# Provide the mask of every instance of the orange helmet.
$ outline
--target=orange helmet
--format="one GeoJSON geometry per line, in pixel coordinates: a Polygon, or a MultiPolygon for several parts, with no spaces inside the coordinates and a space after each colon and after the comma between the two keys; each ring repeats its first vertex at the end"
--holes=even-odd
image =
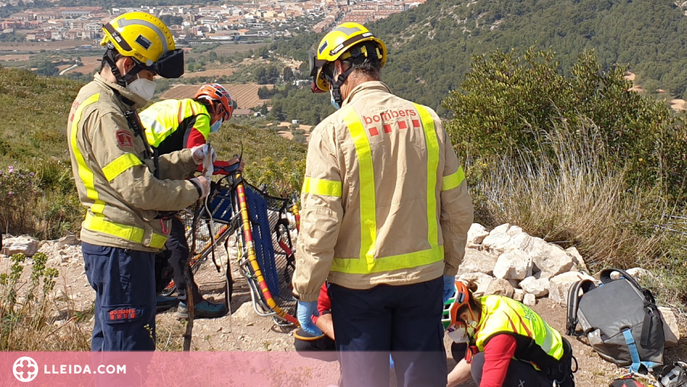
{"type": "Polygon", "coordinates": [[[194,96],[194,99],[206,99],[212,102],[219,102],[220,109],[216,113],[225,121],[230,119],[235,108],[237,108],[237,104],[235,100],[233,100],[230,94],[225,87],[217,83],[207,84],[201,87],[194,96]]]}
{"type": "Polygon", "coordinates": [[[442,319],[444,330],[460,322],[458,315],[459,310],[465,305],[469,306],[470,292],[466,284],[461,281],[457,280],[455,282],[455,294],[444,303],[444,309],[442,319]]]}

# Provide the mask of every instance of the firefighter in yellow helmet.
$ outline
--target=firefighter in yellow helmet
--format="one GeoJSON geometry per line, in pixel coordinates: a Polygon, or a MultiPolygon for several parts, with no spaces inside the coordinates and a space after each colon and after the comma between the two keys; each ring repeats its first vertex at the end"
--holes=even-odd
{"type": "Polygon", "coordinates": [[[154,253],[163,249],[170,230],[170,220],[165,212],[183,209],[209,193],[209,181],[203,177],[186,179],[206,157],[206,147],[182,150],[154,158],[142,132],[136,109],[143,107],[154,94],[156,75],[173,78],[183,74],[183,52],[175,48],[174,40],[167,27],[155,16],[141,12],[131,12],[119,16],[103,26],[104,36],[102,43],[106,48],[101,69],[94,79],[80,90],[72,106],[67,125],[69,151],[79,199],[87,210],[81,230],[82,247],[87,277],[96,294],[92,348],[97,351],[155,350],[155,315],[156,307],[154,265],[154,253]]]}
{"type": "Polygon", "coordinates": [[[298,241],[296,270],[293,279],[293,293],[299,300],[297,315],[302,328],[310,334],[321,334],[310,318],[314,311],[320,287],[328,279],[332,315],[345,385],[366,386],[389,385],[389,355],[392,351],[397,379],[405,386],[446,386],[446,360],[443,345],[442,300],[453,294],[455,274],[463,257],[468,231],[473,219],[473,209],[463,170],[440,119],[432,109],[395,96],[380,80],[380,71],[387,61],[386,45],[365,27],[356,23],[343,23],[324,36],[311,57],[312,91],[330,93],[331,102],[338,110],[320,123],[311,134],[302,193],[302,227],[298,241]]]}

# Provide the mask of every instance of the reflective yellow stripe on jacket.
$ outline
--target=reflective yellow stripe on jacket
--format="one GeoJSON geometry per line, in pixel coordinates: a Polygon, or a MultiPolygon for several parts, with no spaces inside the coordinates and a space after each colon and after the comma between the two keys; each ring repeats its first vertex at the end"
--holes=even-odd
{"type": "MultiPolygon", "coordinates": [[[[105,202],[101,200],[95,186],[93,172],[86,162],[77,141],[78,128],[84,109],[99,100],[100,94],[94,94],[81,103],[75,111],[70,132],[70,144],[77,163],[78,175],[86,190],[87,197],[94,201],[82,225],[85,229],[110,235],[140,244],[143,240],[145,232],[142,228],[115,223],[107,220],[103,214],[105,207],[105,202]]],[[[131,153],[126,153],[111,162],[101,170],[108,181],[111,181],[124,171],[134,166],[142,164],[141,160],[131,153]]],[[[163,248],[167,237],[159,234],[153,234],[150,246],[154,248],[163,248]]]]}
{"type": "Polygon", "coordinates": [[[512,333],[531,338],[545,353],[559,361],[564,353],[563,342],[560,333],[547,324],[542,318],[525,305],[507,297],[499,296],[486,296],[481,298],[482,314],[475,338],[475,344],[479,350],[483,352],[487,341],[497,333],[512,333]]]}
{"type": "Polygon", "coordinates": [[[377,231],[375,182],[373,163],[370,144],[367,135],[360,118],[353,108],[349,108],[344,119],[353,140],[359,165],[361,245],[359,259],[339,258],[334,258],[331,270],[339,272],[354,274],[363,274],[417,267],[443,260],[444,251],[443,246],[438,245],[438,227],[436,193],[437,175],[440,153],[433,120],[429,112],[423,106],[415,105],[420,115],[425,137],[427,153],[427,212],[429,249],[399,255],[375,258],[377,231]]]}

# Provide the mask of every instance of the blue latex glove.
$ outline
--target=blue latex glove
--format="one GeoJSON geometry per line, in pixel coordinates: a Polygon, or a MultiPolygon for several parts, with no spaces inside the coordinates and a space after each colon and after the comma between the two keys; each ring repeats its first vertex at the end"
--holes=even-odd
{"type": "Polygon", "coordinates": [[[455,291],[455,276],[445,275],[443,277],[444,284],[443,293],[443,302],[441,303],[446,303],[453,295],[455,291]]]}
{"type": "Polygon", "coordinates": [[[297,310],[297,318],[300,325],[303,330],[308,333],[315,336],[319,336],[323,335],[322,331],[316,326],[312,320],[312,316],[314,315],[317,310],[317,301],[308,302],[298,301],[297,310]]]}

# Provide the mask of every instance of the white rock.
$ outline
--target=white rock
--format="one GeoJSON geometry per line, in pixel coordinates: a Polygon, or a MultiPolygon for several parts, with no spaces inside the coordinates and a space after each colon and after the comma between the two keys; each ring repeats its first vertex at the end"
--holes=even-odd
{"type": "Polygon", "coordinates": [[[514,234],[509,241],[503,244],[502,248],[504,252],[512,251],[514,250],[527,251],[528,246],[532,243],[533,237],[523,232],[519,232],[521,233],[514,234]]]}
{"type": "Polygon", "coordinates": [[[626,270],[627,273],[638,281],[640,281],[644,279],[649,279],[653,277],[653,275],[649,270],[639,267],[634,267],[636,268],[631,268],[626,270]]]}
{"type": "Polygon", "coordinates": [[[565,305],[567,301],[568,292],[572,284],[573,284],[582,279],[588,279],[597,282],[593,277],[579,272],[567,272],[557,275],[550,279],[549,286],[549,299],[557,303],[565,305]]]}
{"type": "Polygon", "coordinates": [[[492,275],[494,267],[496,263],[497,257],[487,252],[471,248],[467,248],[463,260],[458,269],[458,275],[465,273],[478,272],[492,275]]]}
{"type": "Polygon", "coordinates": [[[571,269],[574,263],[573,257],[567,253],[558,245],[551,244],[540,238],[532,238],[531,242],[524,251],[530,255],[534,265],[540,272],[540,278],[550,278],[559,274],[567,272],[571,269]]]}
{"type": "Polygon", "coordinates": [[[60,246],[79,246],[81,245],[81,241],[74,235],[69,235],[64,237],[63,237],[58,240],[57,243],[60,246]]]}
{"type": "Polygon", "coordinates": [[[513,299],[517,301],[522,302],[524,298],[525,292],[524,290],[520,289],[514,289],[513,299]]]}
{"type": "Polygon", "coordinates": [[[523,233],[523,231],[521,227],[517,226],[512,226],[508,228],[506,232],[509,236],[513,237],[519,234],[523,233]]]}
{"type": "Polygon", "coordinates": [[[524,304],[531,307],[536,305],[536,297],[532,294],[527,293],[526,295],[525,293],[522,303],[524,304]]]}
{"type": "Polygon", "coordinates": [[[664,307],[659,307],[662,316],[664,333],[665,339],[665,347],[673,347],[677,346],[680,339],[680,334],[677,319],[674,312],[670,308],[664,307]]]}
{"type": "Polygon", "coordinates": [[[500,295],[508,297],[512,297],[514,293],[514,289],[508,281],[504,279],[497,278],[490,283],[485,294],[488,295],[500,295]]]}
{"type": "Polygon", "coordinates": [[[468,232],[467,239],[467,246],[476,245],[480,245],[483,241],[489,234],[485,227],[477,223],[473,223],[470,228],[468,232]]]}
{"type": "Polygon", "coordinates": [[[488,288],[491,282],[492,282],[496,279],[486,274],[476,272],[478,273],[466,273],[459,275],[458,279],[468,284],[476,285],[477,289],[473,292],[475,296],[480,297],[486,294],[488,288]]]}
{"type": "Polygon", "coordinates": [[[498,251],[502,251],[504,245],[510,240],[511,236],[507,232],[510,227],[510,224],[506,223],[495,228],[486,236],[482,242],[483,246],[491,250],[498,251]]]}
{"type": "Polygon", "coordinates": [[[588,274],[589,274],[589,270],[584,259],[577,249],[573,246],[572,246],[564,250],[569,254],[574,258],[575,258],[576,262],[577,265],[580,270],[588,274]]]}
{"type": "Polygon", "coordinates": [[[38,250],[38,241],[30,236],[21,236],[17,237],[3,239],[2,255],[3,254],[10,256],[19,253],[21,253],[28,257],[33,256],[38,250]]]}
{"type": "Polygon", "coordinates": [[[519,283],[519,285],[526,293],[531,294],[538,298],[545,297],[549,292],[549,280],[545,278],[538,279],[532,276],[529,276],[519,283]]]}
{"type": "Polygon", "coordinates": [[[242,304],[236,311],[232,316],[232,317],[239,318],[257,318],[257,314],[256,316],[251,301],[242,304]]]}
{"type": "Polygon", "coordinates": [[[516,250],[504,253],[499,256],[493,271],[495,277],[497,278],[521,280],[532,274],[532,260],[527,254],[519,250],[516,250]]]}

